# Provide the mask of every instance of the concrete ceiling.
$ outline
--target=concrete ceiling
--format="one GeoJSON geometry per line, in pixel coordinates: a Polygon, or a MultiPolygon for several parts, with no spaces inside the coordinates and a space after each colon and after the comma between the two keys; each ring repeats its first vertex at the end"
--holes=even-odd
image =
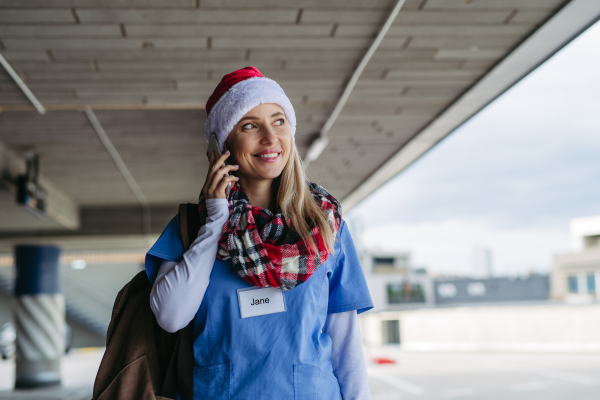
{"type": "MultiPolygon", "coordinates": [[[[295,107],[298,121],[297,144],[303,154],[330,115],[347,82],[397,1],[383,0],[280,1],[270,0],[107,0],[91,2],[79,0],[0,0],[0,51],[49,112],[40,116],[8,75],[0,71],[0,140],[17,153],[24,149],[35,149],[41,156],[41,174],[77,207],[83,219],[70,234],[62,224],[36,221],[15,207],[9,195],[0,195],[0,237],[8,247],[14,240],[51,241],[53,236],[102,233],[116,235],[132,230],[128,228],[100,229],[95,225],[113,210],[113,217],[139,214],[139,203],[85,116],[78,108],[89,105],[150,203],[154,215],[151,234],[159,233],[181,202],[195,202],[206,172],[204,129],[204,103],[223,74],[251,64],[282,85],[295,107]]],[[[419,133],[459,99],[564,5],[565,0],[408,0],[368,65],[329,135],[331,143],[310,167],[310,176],[342,200],[352,194],[419,133]]]]}

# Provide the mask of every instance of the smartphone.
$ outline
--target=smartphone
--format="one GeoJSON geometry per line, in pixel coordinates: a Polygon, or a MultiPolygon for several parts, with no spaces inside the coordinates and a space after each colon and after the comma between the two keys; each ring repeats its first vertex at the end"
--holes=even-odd
{"type": "Polygon", "coordinates": [[[214,152],[216,157],[217,158],[221,156],[222,154],[220,150],[219,149],[218,142],[216,134],[213,131],[210,136],[210,137],[207,150],[207,156],[210,162],[210,157],[212,152],[214,152]]]}
{"type": "MultiPolygon", "coordinates": [[[[218,142],[216,134],[213,131],[210,136],[210,139],[208,145],[207,152],[207,156],[210,162],[210,156],[213,151],[215,155],[215,159],[221,156],[222,154],[219,148],[218,142]]],[[[231,184],[228,184],[228,186],[226,192],[226,196],[229,197],[230,190],[231,188],[231,184]]],[[[222,164],[226,166],[226,163],[222,164]]]]}

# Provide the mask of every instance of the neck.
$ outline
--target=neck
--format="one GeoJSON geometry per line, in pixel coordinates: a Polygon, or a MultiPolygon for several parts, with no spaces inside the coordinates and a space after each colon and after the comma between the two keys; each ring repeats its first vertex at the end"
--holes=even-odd
{"type": "Polygon", "coordinates": [[[273,179],[263,180],[258,181],[256,180],[248,179],[240,175],[239,176],[239,183],[243,189],[249,200],[250,204],[275,212],[275,200],[272,195],[272,185],[273,179]]]}

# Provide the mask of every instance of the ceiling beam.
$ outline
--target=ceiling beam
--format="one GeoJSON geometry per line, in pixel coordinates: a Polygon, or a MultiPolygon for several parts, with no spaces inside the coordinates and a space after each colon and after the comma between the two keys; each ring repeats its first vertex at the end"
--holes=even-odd
{"type": "Polygon", "coordinates": [[[517,47],[451,105],[347,196],[342,201],[343,208],[347,211],[355,206],[418,159],[438,143],[544,62],[594,23],[600,19],[600,2],[596,0],[572,0],[517,47]]]}
{"type": "Polygon", "coordinates": [[[354,71],[335,107],[320,131],[319,136],[315,139],[306,152],[303,162],[306,168],[312,161],[316,160],[327,146],[329,142],[328,133],[336,121],[349,98],[362,73],[386,35],[405,2],[405,0],[398,0],[375,39],[373,41],[357,67],[354,71]]]}
{"type": "MultiPolygon", "coordinates": [[[[45,108],[48,111],[83,111],[88,108],[96,110],[180,110],[194,109],[201,110],[205,109],[205,103],[178,103],[156,104],[132,103],[134,104],[62,104],[46,105],[45,108]]],[[[17,104],[13,105],[9,104],[0,105],[0,112],[9,111],[33,111],[37,109],[31,105],[21,104],[17,104]]]]}
{"type": "Polygon", "coordinates": [[[80,229],[75,231],[61,230],[43,230],[33,231],[29,230],[7,231],[0,231],[0,254],[12,252],[13,246],[18,243],[23,244],[33,243],[38,244],[51,244],[58,245],[65,251],[116,250],[133,250],[148,251],[148,239],[153,243],[178,211],[178,204],[151,207],[152,217],[152,222],[149,228],[144,229],[144,209],[140,206],[94,207],[81,207],[80,229]]]}

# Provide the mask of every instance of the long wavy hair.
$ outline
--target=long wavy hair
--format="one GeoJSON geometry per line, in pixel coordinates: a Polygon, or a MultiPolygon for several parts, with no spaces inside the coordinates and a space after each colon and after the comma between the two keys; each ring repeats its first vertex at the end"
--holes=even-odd
{"type": "Polygon", "coordinates": [[[292,137],[291,142],[291,151],[289,159],[281,174],[274,182],[277,186],[276,202],[283,215],[291,220],[292,226],[298,233],[309,247],[316,251],[316,245],[311,235],[312,228],[318,227],[322,236],[324,242],[330,254],[333,253],[335,234],[334,228],[327,219],[327,217],[315,200],[308,187],[304,168],[293,139],[292,137]]]}

